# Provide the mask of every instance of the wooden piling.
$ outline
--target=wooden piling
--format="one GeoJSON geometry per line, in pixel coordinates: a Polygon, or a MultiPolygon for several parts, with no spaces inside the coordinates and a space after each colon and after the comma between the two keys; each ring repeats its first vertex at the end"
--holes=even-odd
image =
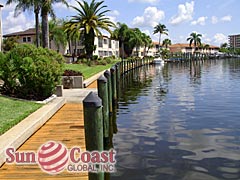
{"type": "Polygon", "coordinates": [[[102,75],[97,79],[98,95],[102,100],[102,104],[103,106],[102,110],[103,116],[103,131],[104,145],[104,149],[106,150],[105,146],[106,147],[107,147],[109,143],[109,110],[108,93],[108,86],[106,77],[102,75]]]}
{"type": "MultiPolygon", "coordinates": [[[[94,151],[94,150],[98,151],[102,151],[104,150],[103,145],[103,122],[102,105],[102,101],[95,93],[91,92],[90,92],[87,97],[83,100],[84,120],[85,134],[86,146],[86,150],[90,151],[94,151]]],[[[89,180],[104,180],[104,174],[103,172],[95,173],[90,173],[89,171],[89,180]]]]}
{"type": "Polygon", "coordinates": [[[113,67],[112,66],[110,70],[111,74],[111,78],[112,90],[112,100],[113,106],[114,108],[117,102],[117,93],[116,78],[116,70],[114,66],[113,67]]]}
{"type": "Polygon", "coordinates": [[[104,76],[105,76],[107,80],[108,90],[108,99],[109,113],[111,114],[113,112],[112,99],[112,86],[111,79],[111,75],[109,70],[107,70],[104,72],[104,76]]]}

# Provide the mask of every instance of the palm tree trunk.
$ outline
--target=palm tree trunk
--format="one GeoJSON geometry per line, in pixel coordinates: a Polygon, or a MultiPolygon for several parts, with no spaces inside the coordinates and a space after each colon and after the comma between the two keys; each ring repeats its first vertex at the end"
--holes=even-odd
{"type": "Polygon", "coordinates": [[[45,48],[49,48],[49,32],[48,17],[48,10],[47,12],[46,8],[42,8],[42,15],[41,13],[42,19],[42,46],[45,48]]]}
{"type": "Polygon", "coordinates": [[[84,43],[87,56],[88,59],[92,59],[94,48],[94,39],[95,37],[93,29],[91,29],[88,34],[86,32],[84,36],[85,37],[85,41],[84,43]]]}
{"type": "Polygon", "coordinates": [[[159,45],[158,50],[160,54],[160,49],[161,37],[161,33],[159,33],[159,45]]]}
{"type": "Polygon", "coordinates": [[[36,5],[34,9],[35,17],[35,24],[36,38],[36,47],[39,47],[40,46],[40,42],[39,37],[40,37],[39,30],[39,6],[36,5]]]}

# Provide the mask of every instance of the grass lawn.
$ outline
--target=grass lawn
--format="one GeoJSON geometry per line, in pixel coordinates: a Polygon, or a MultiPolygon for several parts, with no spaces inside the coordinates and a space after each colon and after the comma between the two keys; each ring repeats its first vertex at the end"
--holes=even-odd
{"type": "Polygon", "coordinates": [[[42,106],[41,104],[33,103],[35,102],[17,100],[0,96],[0,135],[7,131],[8,130],[19,122],[42,106]]]}
{"type": "Polygon", "coordinates": [[[87,79],[96,74],[97,74],[97,73],[110,68],[111,66],[112,68],[112,65],[116,64],[117,60],[116,62],[110,64],[104,65],[106,66],[102,65],[98,65],[88,66],[85,64],[65,64],[64,69],[68,69],[78,71],[82,73],[84,77],[84,79],[87,79]]]}

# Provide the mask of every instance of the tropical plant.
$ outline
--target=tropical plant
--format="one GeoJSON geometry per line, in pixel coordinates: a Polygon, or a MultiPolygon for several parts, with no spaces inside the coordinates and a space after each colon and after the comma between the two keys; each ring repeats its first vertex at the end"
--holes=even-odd
{"type": "Polygon", "coordinates": [[[149,37],[151,36],[149,36],[144,33],[142,33],[142,39],[144,47],[144,55],[145,57],[148,52],[148,50],[149,50],[152,43],[152,39],[149,37]]]}
{"type": "Polygon", "coordinates": [[[6,53],[6,51],[10,51],[17,43],[18,45],[17,38],[18,37],[10,37],[3,39],[3,49],[6,53]]]}
{"type": "Polygon", "coordinates": [[[125,52],[124,49],[124,44],[126,40],[129,29],[127,25],[123,23],[118,22],[117,24],[117,28],[113,31],[112,36],[112,38],[119,40],[121,52],[122,60],[124,57],[125,52]]]}
{"type": "Polygon", "coordinates": [[[196,47],[200,45],[201,45],[201,39],[202,35],[200,34],[195,33],[197,32],[192,32],[188,38],[187,37],[187,41],[189,41],[189,46],[191,47],[192,44],[194,44],[194,53],[196,51],[196,47]]]}
{"type": "Polygon", "coordinates": [[[49,48],[49,28],[48,17],[49,13],[54,19],[55,17],[54,11],[52,5],[52,4],[57,3],[62,3],[66,5],[68,7],[67,1],[65,0],[42,0],[41,7],[42,26],[42,46],[45,48],[49,48]]]}
{"type": "Polygon", "coordinates": [[[50,20],[49,23],[49,33],[50,45],[50,49],[52,48],[51,46],[51,42],[53,41],[57,48],[58,53],[60,48],[61,47],[65,47],[67,44],[67,36],[65,32],[64,31],[63,20],[55,19],[54,20],[50,20]]]}
{"type": "Polygon", "coordinates": [[[165,39],[164,38],[162,46],[163,45],[166,49],[170,46],[168,45],[172,45],[172,43],[170,39],[165,39]]]}
{"type": "Polygon", "coordinates": [[[228,44],[226,43],[224,43],[220,45],[220,48],[227,48],[228,46],[228,44]]]}
{"type": "Polygon", "coordinates": [[[77,28],[76,28],[71,24],[67,22],[64,22],[64,31],[67,37],[69,48],[69,54],[71,54],[73,58],[73,61],[75,56],[76,56],[77,42],[78,41],[80,40],[83,41],[83,35],[82,31],[77,28]],[[72,51],[72,47],[73,43],[75,46],[74,51],[72,51]]]}
{"type": "Polygon", "coordinates": [[[18,16],[21,12],[23,12],[27,10],[32,11],[34,8],[35,20],[35,24],[36,40],[36,45],[38,48],[40,44],[39,37],[40,37],[39,30],[39,14],[41,6],[41,1],[37,0],[7,0],[6,5],[12,4],[13,3],[17,3],[16,7],[15,8],[14,16],[18,16]]]}
{"type": "Polygon", "coordinates": [[[159,42],[158,51],[160,51],[161,41],[161,35],[163,34],[168,35],[167,30],[168,32],[168,30],[164,24],[159,23],[159,24],[154,27],[153,35],[154,34],[155,34],[159,33],[159,42]]]}
{"type": "Polygon", "coordinates": [[[93,52],[95,48],[94,41],[95,36],[102,36],[100,29],[105,30],[111,34],[111,27],[115,27],[115,23],[111,22],[109,18],[104,15],[110,10],[102,10],[108,6],[103,5],[104,1],[96,2],[94,1],[96,0],[92,0],[90,4],[89,4],[85,1],[77,1],[79,7],[70,6],[75,10],[76,10],[78,14],[76,16],[72,16],[72,19],[68,22],[69,26],[69,28],[79,30],[77,31],[82,31],[84,35],[84,42],[86,53],[88,58],[92,58],[93,52]]]}
{"type": "Polygon", "coordinates": [[[4,82],[1,92],[7,95],[11,95],[23,98],[32,99],[43,99],[50,96],[53,92],[54,89],[59,82],[61,76],[63,72],[63,66],[64,58],[60,54],[55,51],[44,48],[37,48],[33,45],[29,44],[18,44],[8,53],[4,56],[0,56],[0,77],[4,82]]]}
{"type": "Polygon", "coordinates": [[[139,54],[140,47],[144,44],[143,41],[143,33],[139,30],[141,29],[136,28],[134,30],[133,28],[133,33],[131,33],[129,41],[129,43],[133,45],[133,49],[135,46],[136,50],[136,56],[140,55],[139,54]]]}

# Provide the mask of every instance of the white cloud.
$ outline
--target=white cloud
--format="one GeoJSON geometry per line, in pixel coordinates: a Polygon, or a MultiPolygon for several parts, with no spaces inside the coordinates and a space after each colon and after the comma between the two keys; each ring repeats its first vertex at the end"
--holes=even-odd
{"type": "Polygon", "coordinates": [[[194,11],[194,1],[193,1],[189,3],[187,2],[184,4],[179,4],[178,9],[178,14],[174,16],[170,19],[170,23],[173,25],[175,25],[192,20],[192,18],[194,11]]]}
{"type": "Polygon", "coordinates": [[[160,1],[158,0],[128,0],[128,2],[132,2],[130,3],[135,2],[146,3],[155,4],[160,1]]]}
{"type": "Polygon", "coordinates": [[[214,35],[214,42],[218,44],[220,44],[228,42],[228,37],[225,35],[221,33],[218,33],[214,35]]]}
{"type": "Polygon", "coordinates": [[[216,16],[212,16],[211,19],[212,24],[214,24],[218,23],[218,18],[216,16]]]}
{"type": "Polygon", "coordinates": [[[142,16],[138,16],[134,18],[132,22],[133,26],[142,27],[152,27],[156,26],[159,22],[165,18],[165,14],[164,11],[159,10],[155,7],[147,7],[144,11],[144,12],[142,16]]]}
{"type": "Polygon", "coordinates": [[[232,18],[232,16],[228,15],[223,17],[222,16],[221,21],[226,22],[230,22],[232,18]]]}
{"type": "Polygon", "coordinates": [[[111,16],[119,16],[120,14],[120,12],[116,10],[113,10],[107,13],[111,16]]]}
{"type": "Polygon", "coordinates": [[[3,21],[3,34],[6,34],[14,32],[21,31],[25,30],[31,27],[34,27],[35,22],[32,20],[27,19],[25,15],[22,13],[16,17],[14,17],[14,11],[11,11],[3,21]]]}
{"type": "Polygon", "coordinates": [[[205,22],[207,18],[208,17],[200,17],[196,20],[191,22],[192,25],[197,25],[198,24],[203,26],[204,24],[205,26],[205,22]]]}

